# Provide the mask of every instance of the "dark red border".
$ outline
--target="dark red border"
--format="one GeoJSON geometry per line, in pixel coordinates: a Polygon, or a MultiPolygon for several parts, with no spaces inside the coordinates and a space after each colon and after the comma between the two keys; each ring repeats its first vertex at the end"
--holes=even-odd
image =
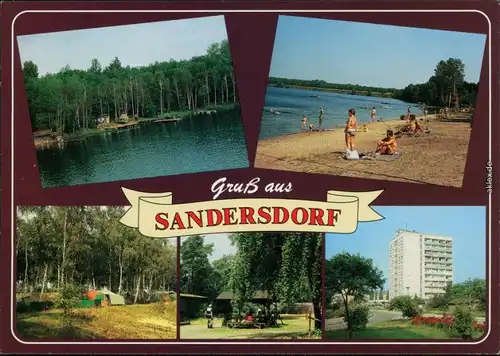
{"type": "MultiPolygon", "coordinates": [[[[488,159],[486,130],[488,117],[488,52],[486,49],[481,76],[475,125],[483,129],[473,130],[463,188],[447,188],[435,186],[359,179],[256,169],[248,169],[166,177],[63,188],[41,189],[39,173],[35,166],[35,153],[31,139],[26,98],[24,92],[19,56],[15,47],[16,99],[15,144],[16,156],[15,185],[15,200],[18,205],[123,205],[127,203],[120,188],[122,184],[132,189],[155,192],[169,190],[174,192],[176,203],[211,200],[210,184],[223,175],[234,181],[246,181],[258,175],[264,184],[272,181],[293,183],[293,191],[286,197],[295,199],[324,200],[328,189],[360,191],[386,189],[385,193],[376,201],[375,205],[486,205],[488,196],[485,190],[485,167],[488,159]]],[[[497,21],[497,4],[493,1],[423,2],[348,2],[336,3],[314,2],[198,2],[166,2],[162,3],[132,2],[111,3],[101,2],[14,2],[2,3],[2,110],[2,212],[2,238],[1,281],[4,291],[10,287],[10,173],[10,111],[11,107],[10,72],[10,25],[16,14],[27,9],[115,9],[144,10],[148,9],[195,10],[201,12],[168,14],[157,13],[127,14],[24,14],[17,20],[15,29],[17,35],[201,16],[203,10],[294,9],[300,10],[341,9],[474,9],[484,11],[492,21],[493,98],[499,97],[496,75],[498,70],[497,21]]],[[[494,313],[490,337],[479,345],[345,345],[327,345],[320,341],[314,345],[289,344],[259,345],[253,342],[249,345],[158,345],[153,341],[145,345],[46,345],[23,345],[14,340],[10,334],[10,304],[11,294],[1,293],[0,306],[3,312],[0,325],[2,331],[1,348],[3,352],[24,352],[91,353],[96,352],[137,353],[158,352],[181,353],[372,353],[482,353],[498,351],[498,312],[494,313]]],[[[277,18],[277,13],[240,13],[226,14],[226,21],[235,70],[250,161],[254,158],[277,18]]],[[[410,17],[400,13],[357,14],[347,13],[318,14],[309,13],[303,15],[327,18],[381,23],[405,26],[435,28],[467,32],[487,33],[486,20],[479,14],[449,14],[413,13],[410,17]]],[[[493,100],[493,163],[498,160],[498,102],[493,100]]],[[[492,251],[498,251],[498,198],[493,204],[492,251]]],[[[499,285],[498,256],[494,252],[492,274],[488,276],[495,287],[499,285]]],[[[492,306],[498,305],[498,289],[492,290],[492,306]]],[[[279,194],[258,193],[258,197],[284,197],[279,194]]],[[[497,184],[497,170],[494,166],[494,179],[497,184]]],[[[237,198],[243,196],[234,194],[226,198],[237,198]]]]}

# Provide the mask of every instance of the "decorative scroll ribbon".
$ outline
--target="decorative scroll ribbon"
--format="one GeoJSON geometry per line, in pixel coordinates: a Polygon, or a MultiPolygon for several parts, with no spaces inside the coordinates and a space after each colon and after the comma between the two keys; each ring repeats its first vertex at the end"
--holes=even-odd
{"type": "Polygon", "coordinates": [[[230,199],[178,204],[173,204],[173,196],[172,192],[160,193],[147,193],[135,191],[122,187],[123,192],[131,205],[120,221],[124,225],[138,229],[141,234],[154,238],[162,238],[200,234],[262,231],[327,232],[331,233],[348,234],[355,232],[359,222],[371,222],[384,218],[369,206],[384,190],[364,192],[327,191],[326,202],[288,199],[250,198],[230,199]]]}

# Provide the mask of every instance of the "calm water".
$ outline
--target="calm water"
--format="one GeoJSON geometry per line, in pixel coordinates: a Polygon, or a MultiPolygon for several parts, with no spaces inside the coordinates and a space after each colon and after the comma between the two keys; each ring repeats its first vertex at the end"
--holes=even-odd
{"type": "Polygon", "coordinates": [[[347,113],[350,108],[355,108],[358,120],[363,123],[371,121],[371,111],[374,106],[377,112],[377,119],[382,118],[386,120],[398,118],[402,115],[406,115],[408,107],[412,106],[411,113],[420,114],[420,108],[414,104],[409,104],[398,100],[392,99],[333,93],[285,88],[268,87],[266,94],[260,133],[260,139],[270,138],[292,133],[300,132],[303,114],[308,117],[308,124],[318,125],[320,107],[324,108],[323,128],[334,128],[340,125],[344,125],[347,118],[347,113]],[[270,109],[276,109],[281,115],[273,115],[270,109]]]}
{"type": "Polygon", "coordinates": [[[239,110],[225,113],[187,118],[178,123],[147,123],[134,130],[106,134],[89,137],[85,141],[67,144],[62,150],[56,147],[37,151],[37,155],[43,187],[65,186],[180,174],[229,169],[244,168],[249,166],[243,129],[239,110]]]}

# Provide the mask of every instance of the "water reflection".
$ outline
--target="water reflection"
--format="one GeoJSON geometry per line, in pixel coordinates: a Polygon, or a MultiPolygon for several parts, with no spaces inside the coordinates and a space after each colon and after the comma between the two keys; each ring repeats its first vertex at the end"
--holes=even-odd
{"type": "Polygon", "coordinates": [[[62,149],[52,147],[36,151],[43,187],[49,187],[84,184],[133,179],[166,175],[180,174],[248,167],[247,150],[239,110],[219,114],[190,117],[176,123],[144,123],[138,128],[125,131],[94,136],[80,142],[69,143],[62,149]]]}

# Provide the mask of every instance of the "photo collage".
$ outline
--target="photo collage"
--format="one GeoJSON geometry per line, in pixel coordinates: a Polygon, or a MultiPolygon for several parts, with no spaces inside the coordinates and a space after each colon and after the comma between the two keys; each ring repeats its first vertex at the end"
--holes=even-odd
{"type": "Polygon", "coordinates": [[[364,4],[326,4],[192,3],[74,2],[2,3],[1,234],[0,350],[10,353],[175,353],[182,354],[445,353],[494,354],[500,350],[498,307],[500,302],[499,197],[494,191],[498,154],[499,64],[500,3],[481,0],[473,8],[449,1],[441,7],[409,1],[396,11],[384,2],[377,11],[364,4]]]}

